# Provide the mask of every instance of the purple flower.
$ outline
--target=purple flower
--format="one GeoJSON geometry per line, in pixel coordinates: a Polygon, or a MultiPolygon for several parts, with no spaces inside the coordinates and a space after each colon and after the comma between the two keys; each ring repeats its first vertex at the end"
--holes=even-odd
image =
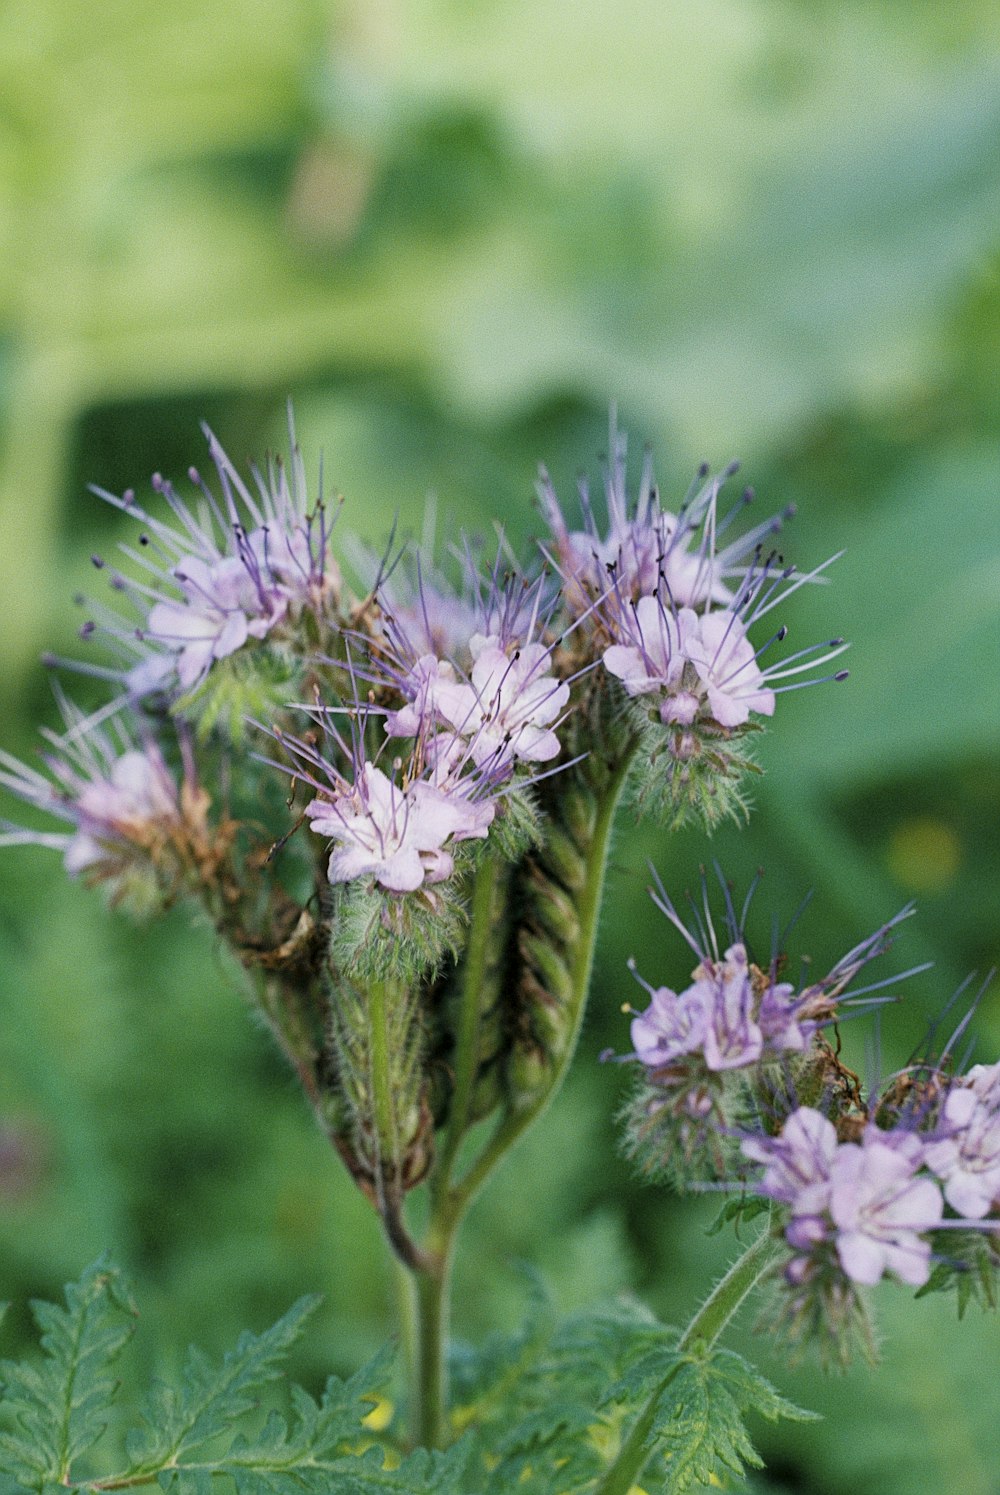
{"type": "Polygon", "coordinates": [[[800,1107],[790,1115],[777,1138],[746,1138],[741,1146],[745,1156],[764,1166],[755,1188],[786,1207],[790,1216],[784,1235],[794,1250],[808,1253],[832,1243],[840,1269],[854,1283],[873,1286],[888,1271],[912,1286],[923,1286],[930,1274],[931,1243],[923,1237],[940,1223],[943,1212],[941,1192],[932,1179],[919,1174],[924,1162],[924,1146],[912,1132],[883,1132],[871,1122],[866,1126],[861,1144],[838,1141],[833,1124],[812,1107],[800,1107]]]}
{"type": "Polygon", "coordinates": [[[682,692],[680,688],[685,659],[682,649],[679,623],[672,610],[662,605],[657,596],[641,596],[632,609],[632,626],[621,632],[632,641],[612,645],[604,651],[603,660],[606,670],[621,681],[630,697],[662,691],[664,698],[659,710],[663,720],[693,720],[698,710],[697,698],[690,692],[682,692]]]}
{"type": "Polygon", "coordinates": [[[738,598],[732,606],[699,613],[688,607],[677,608],[664,589],[623,606],[615,594],[603,608],[605,626],[615,640],[602,654],[606,670],[620,680],[629,696],[658,694],[660,720],[687,726],[699,719],[711,719],[727,730],[745,725],[752,713],[773,716],[777,691],[798,688],[789,684],[773,685],[791,675],[821,666],[837,656],[845,647],[840,639],[817,647],[828,651],[816,658],[817,648],[808,648],[792,658],[806,661],[797,665],[786,659],[762,670],[759,662],[764,650],[784,635],[783,629],[758,651],[747,638],[746,625],[751,616],[747,597],[738,598]]]}
{"type": "Polygon", "coordinates": [[[705,962],[694,971],[695,983],[690,991],[698,993],[707,1013],[704,1047],[705,1063],[710,1070],[717,1071],[741,1067],[755,1063],[762,1056],[764,1036],[754,1018],[755,999],[745,947],[740,943],[727,949],[722,961],[705,962]]]}
{"type": "Polygon", "coordinates": [[[842,1269],[853,1282],[873,1286],[888,1270],[910,1286],[923,1286],[930,1274],[931,1245],[922,1235],[940,1223],[944,1206],[938,1186],[929,1178],[915,1176],[922,1160],[919,1149],[889,1145],[884,1135],[872,1124],[866,1127],[862,1145],[841,1143],[833,1160],[830,1178],[830,1215],[835,1231],[836,1249],[842,1269]]]}
{"type": "Polygon", "coordinates": [[[274,461],[262,472],[253,468],[253,490],[244,482],[214,436],[208,431],[209,447],[221,490],[220,500],[192,467],[188,477],[202,492],[197,506],[182,499],[170,483],[156,474],[152,485],[174,514],[171,524],[139,507],[130,491],[120,498],[98,488],[93,491],[143,524],[138,549],[124,544],[123,553],[150,578],[145,583],[113,573],[112,588],[129,598],[135,615],[132,624],[109,613],[96,627],[116,641],[124,666],[118,671],[92,666],[89,672],[122,678],[133,698],[176,682],[184,691],[198,685],[214,662],[233,654],[251,639],[262,639],[306,609],[325,617],[339,587],[339,573],[330,551],[330,524],[322,497],[310,510],[304,467],[293,437],[290,468],[274,461]]]}
{"type": "Polygon", "coordinates": [[[836,1132],[832,1123],[816,1109],[803,1106],[791,1112],[778,1137],[748,1137],[743,1141],[742,1150],[746,1157],[764,1165],[764,1171],[756,1186],[758,1192],[790,1208],[793,1218],[819,1219],[829,1206],[831,1170],[838,1146],[836,1132]]]}
{"type": "Polygon", "coordinates": [[[312,830],[336,843],[327,867],[331,883],[371,877],[389,892],[404,893],[449,878],[454,870],[453,846],[464,840],[486,838],[495,816],[498,778],[478,768],[466,754],[445,762],[428,757],[420,738],[406,762],[395,760],[391,777],[368,753],[367,745],[374,733],[375,718],[359,705],[349,711],[350,735],[346,740],[333,722],[339,708],[315,708],[309,713],[325,739],[326,752],[320,750],[313,734],[299,739],[273,728],[271,735],[286,749],[295,766],[264,760],[309,786],[315,795],[304,810],[312,830]]]}
{"type": "MultiPolygon", "coordinates": [[[[159,602],[150,609],[144,632],[149,639],[176,652],[176,673],[182,689],[192,688],[205,676],[212,662],[232,654],[251,637],[262,639],[284,618],[289,606],[289,596],[279,584],[266,587],[252,576],[242,557],[224,557],[211,564],[195,556],[186,556],[173,569],[173,579],[184,595],[181,602],[159,602]]],[[[259,536],[248,536],[248,555],[259,549],[259,536]]]]}
{"type": "Polygon", "coordinates": [[[703,1045],[708,1017],[706,1006],[699,993],[692,987],[681,996],[662,986],[651,993],[651,1003],[645,1012],[633,1018],[631,1025],[631,1039],[635,1053],[644,1064],[651,1068],[659,1068],[682,1056],[697,1052],[703,1045]]]}
{"type": "Polygon", "coordinates": [[[567,704],[571,687],[552,677],[551,651],[539,643],[527,643],[506,652],[499,637],[476,635],[470,642],[473,665],[468,683],[436,675],[429,696],[429,706],[434,716],[458,738],[467,741],[473,761],[479,766],[512,767],[515,761],[548,762],[559,755],[560,743],[554,727],[567,704]]]}
{"type": "Polygon", "coordinates": [[[774,714],[775,697],[758,665],[755,651],[747,638],[741,621],[735,614],[727,611],[697,614],[689,609],[682,609],[678,620],[684,657],[693,665],[698,683],[694,696],[707,698],[709,713],[720,726],[730,728],[746,724],[751,712],[769,716],[774,714]]]}
{"type": "Polygon", "coordinates": [[[815,1026],[799,1022],[800,1003],[789,984],[769,982],[750,966],[745,945],[736,942],[724,951],[722,959],[705,957],[693,973],[693,984],[678,995],[668,988],[649,989],[651,1000],[648,1010],[632,1019],[631,1038],[636,1056],[651,1069],[661,1067],[684,1055],[698,1054],[707,1070],[717,1072],[747,1067],[783,1050],[803,1050],[815,1026]]]}
{"type": "Polygon", "coordinates": [[[106,711],[87,718],[60,695],[67,730],[62,735],[44,731],[51,750],[43,755],[48,777],[0,751],[0,782],[21,800],[72,825],[69,833],[40,832],[10,825],[0,836],[0,844],[37,844],[61,850],[67,871],[74,875],[88,871],[100,876],[117,870],[126,856],[152,851],[181,826],[178,789],[157,745],[149,739],[136,744],[119,724],[105,725],[106,711]]]}
{"type": "Polygon", "coordinates": [[[927,1164],[942,1181],[946,1201],[959,1214],[972,1219],[982,1219],[1000,1203],[1000,1064],[989,1066],[976,1066],[964,1078],[954,1081],[946,1097],[936,1135],[927,1142],[925,1152],[927,1164]]]}
{"type": "Polygon", "coordinates": [[[312,830],[339,843],[330,858],[328,872],[331,883],[371,876],[385,889],[397,893],[413,892],[423,884],[443,881],[453,873],[454,860],[445,843],[486,837],[495,812],[490,802],[477,803],[454,792],[449,793],[422,779],[401,788],[376,766],[366,761],[355,783],[338,796],[315,798],[305,809],[312,830]]]}
{"type": "MultiPolygon", "coordinates": [[[[604,472],[606,527],[595,516],[586,479],[578,487],[584,527],[571,530],[547,472],[542,467],[537,491],[551,534],[551,557],[563,580],[564,599],[573,614],[584,615],[594,602],[613,592],[623,607],[664,588],[674,608],[729,602],[733,595],[724,578],[744,574],[740,562],[781,525],[783,515],[769,520],[722,549],[717,548],[717,536],[729,521],[717,521],[719,491],[737,469],[734,464],[715,478],[703,467],[678,514],[662,509],[653,476],[651,453],[646,452],[636,501],[630,505],[627,490],[627,440],[612,411],[610,437],[611,460],[604,472]]],[[[744,501],[753,497],[748,489],[744,501]]]]}

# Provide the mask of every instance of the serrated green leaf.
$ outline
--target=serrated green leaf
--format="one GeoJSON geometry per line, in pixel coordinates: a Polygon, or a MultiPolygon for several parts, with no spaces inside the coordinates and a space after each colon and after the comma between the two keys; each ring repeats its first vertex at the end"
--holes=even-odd
{"type": "Polygon", "coordinates": [[[763,1467],[744,1423],[745,1413],[754,1410],[773,1422],[779,1418],[810,1421],[814,1415],[795,1406],[780,1395],[771,1384],[742,1357],[731,1351],[719,1350],[706,1357],[691,1358],[681,1365],[657,1408],[656,1425],[650,1441],[655,1444],[657,1460],[666,1470],[665,1495],[681,1495],[697,1483],[706,1484],[727,1472],[739,1476],[748,1468],[763,1467]]]}
{"type": "Polygon", "coordinates": [[[31,1309],[40,1330],[44,1358],[39,1366],[6,1361],[0,1364],[0,1405],[14,1417],[14,1429],[0,1433],[0,1450],[9,1476],[21,1481],[24,1489],[42,1494],[49,1484],[66,1484],[75,1458],[94,1447],[104,1433],[118,1387],[110,1371],[133,1331],[136,1311],[127,1282],[106,1257],[101,1257],[85,1271],[77,1283],[66,1286],[66,1308],[35,1301],[31,1309]]]}
{"type": "Polygon", "coordinates": [[[254,1407],[256,1394],[281,1374],[282,1362],[320,1300],[316,1295],[300,1299],[275,1325],[258,1335],[244,1332],[234,1350],[226,1354],[220,1366],[215,1367],[207,1356],[193,1348],[189,1351],[181,1388],[162,1386],[155,1390],[144,1413],[145,1429],[131,1433],[126,1447],[137,1472],[178,1464],[184,1455],[226,1431],[230,1424],[254,1407]]]}

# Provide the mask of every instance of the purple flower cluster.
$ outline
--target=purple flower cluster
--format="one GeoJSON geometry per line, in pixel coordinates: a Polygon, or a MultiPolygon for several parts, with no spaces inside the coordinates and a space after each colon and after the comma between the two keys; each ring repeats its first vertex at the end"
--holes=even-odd
{"type": "MultiPolygon", "coordinates": [[[[200,502],[183,500],[171,483],[156,474],[152,486],[173,515],[173,524],[140,507],[131,491],[119,497],[99,488],[93,491],[143,524],[138,548],[123,544],[122,551],[147,579],[137,580],[112,572],[112,589],[129,600],[133,616],[128,620],[102,611],[100,625],[85,624],[84,637],[99,631],[112,640],[121,660],[118,669],[90,666],[90,672],[121,680],[130,698],[140,698],[157,689],[191,690],[204,680],[212,664],[235,653],[251,640],[262,640],[306,609],[321,617],[339,590],[339,572],[330,550],[331,526],[322,497],[310,509],[304,466],[293,435],[291,465],[271,462],[264,471],[253,469],[253,489],[246,484],[212,433],[206,431],[222,497],[216,496],[194,467],[188,477],[200,491],[200,502]]],[[[95,566],[104,569],[103,559],[94,557],[95,566]]]]}
{"type": "Polygon", "coordinates": [[[87,717],[60,695],[66,730],[60,734],[45,730],[48,749],[42,757],[48,774],[36,771],[5,752],[0,752],[0,783],[26,803],[72,826],[69,832],[58,833],[8,826],[0,834],[0,845],[38,844],[62,851],[65,868],[72,875],[111,876],[139,851],[148,853],[179,830],[182,818],[177,786],[158,746],[148,736],[136,743],[117,720],[105,721],[106,713],[87,717]]]}
{"type": "Polygon", "coordinates": [[[613,460],[605,475],[607,530],[602,534],[585,485],[581,487],[584,529],[569,529],[548,476],[543,472],[539,493],[552,535],[551,556],[562,577],[566,604],[582,618],[594,613],[606,638],[602,664],[631,697],[650,697],[663,724],[683,728],[675,750],[683,756],[692,752],[695,727],[727,731],[746,726],[752,714],[773,716],[777,692],[816,682],[791,678],[816,671],[846,649],[843,639],[809,647],[775,665],[760,667],[763,654],[786,635],[781,628],[759,649],[750,644],[748,629],[804,583],[814,580],[826,566],[802,576],[783,564],[775,552],[764,553],[762,544],[780,528],[785,515],[773,517],[720,549],[717,538],[735,516],[717,517],[720,490],[736,466],[711,479],[704,470],[677,515],[661,508],[648,453],[636,502],[631,510],[626,496],[626,440],[612,427],[613,460]]]}
{"type": "Polygon", "coordinates": [[[885,1132],[873,1124],[865,1125],[860,1143],[839,1141],[833,1123],[816,1109],[802,1106],[789,1115],[778,1138],[748,1138],[742,1143],[745,1156],[764,1167],[754,1189],[788,1209],[785,1238],[796,1254],[786,1270],[789,1281],[798,1285],[832,1249],[841,1271],[856,1284],[873,1285],[888,1271],[909,1285],[922,1286],[930,1276],[931,1244],[927,1235],[942,1223],[944,1204],[938,1184],[922,1170],[927,1160],[921,1138],[904,1128],[885,1132]]]}
{"type": "MultiPolygon", "coordinates": [[[[312,829],[338,843],[328,865],[331,882],[371,876],[384,890],[401,894],[451,877],[455,865],[449,847],[460,841],[485,838],[507,792],[533,782],[532,765],[552,763],[562,751],[557,729],[570,698],[570,684],[554,675],[553,646],[540,640],[545,577],[531,584],[516,574],[503,580],[496,569],[489,581],[472,590],[466,569],[464,591],[450,590],[442,579],[418,575],[416,599],[406,610],[390,604],[381,585],[374,592],[378,611],[366,678],[392,703],[382,709],[383,742],[371,747],[372,712],[346,755],[352,770],[342,775],[326,760],[311,763],[325,778],[306,812],[312,829]],[[377,763],[389,742],[410,743],[391,779],[377,763]],[[430,618],[447,621],[447,627],[432,629],[430,618]],[[434,638],[446,637],[450,653],[434,638]]],[[[346,746],[338,734],[330,733],[342,757],[346,746]]],[[[301,744],[289,743],[302,762],[301,744]]]]}
{"type": "MultiPolygon", "coordinates": [[[[151,740],[153,715],[165,706],[200,733],[238,740],[244,722],[255,719],[285,744],[313,795],[303,818],[334,845],[327,868],[332,882],[368,880],[398,895],[451,877],[456,844],[484,839],[515,802],[522,828],[532,812],[522,791],[590,753],[594,739],[576,706],[592,707],[609,675],[658,708],[659,722],[690,738],[703,728],[723,736],[774,710],[778,672],[763,667],[745,629],[806,579],[761,552],[782,519],[769,519],[735,541],[718,543],[735,515],[718,518],[718,494],[731,469],[715,480],[702,473],[677,514],[661,508],[647,454],[636,503],[626,493],[626,442],[612,418],[606,523],[598,523],[584,487],[582,528],[567,525],[547,477],[539,489],[553,540],[541,550],[551,564],[520,570],[502,536],[490,565],[467,539],[452,547],[442,567],[425,548],[375,562],[349,538],[345,548],[372,583],[367,596],[351,597],[331,551],[331,522],[322,497],[312,503],[293,431],[290,463],[270,462],[245,482],[214,436],[207,432],[215,476],[211,485],[190,468],[191,498],[157,474],[152,483],[162,508],[94,490],[141,526],[137,544],[121,546],[132,575],[110,568],[111,587],[124,611],[98,608],[80,633],[103,636],[115,652],[114,663],[54,661],[113,682],[122,721],[143,712],[142,747],[123,749],[123,763],[63,784],[58,812],[83,825],[127,823],[126,795],[133,795],[136,821],[162,818],[168,794],[151,740]],[[321,728],[322,748],[311,725],[297,738],[294,713],[302,710],[321,728]],[[354,720],[348,744],[329,725],[338,712],[354,720]],[[308,692],[316,704],[303,709],[294,703],[308,692]]],[[[770,1055],[805,1043],[799,1008],[783,1010],[784,992],[773,981],[751,992],[746,951],[742,978],[718,973],[718,951],[699,977],[701,996],[686,998],[685,1016],[713,1071],[737,1067],[755,1045],[770,1055]]],[[[31,770],[10,761],[2,782],[23,799],[40,804],[48,793],[31,770]]],[[[716,783],[740,767],[716,756],[703,765],[705,819],[725,798],[716,783]]],[[[81,832],[67,856],[78,867],[108,837],[81,832]]],[[[675,783],[661,772],[667,814],[675,812],[675,783]]],[[[633,722],[621,736],[631,754],[644,727],[633,722]]],[[[618,726],[618,699],[592,719],[618,726]]],[[[815,650],[800,663],[787,663],[780,674],[813,669],[815,650]]],[[[656,1021],[670,1024],[670,996],[662,995],[656,1021]]],[[[655,751],[644,761],[648,776],[660,772],[655,751]]],[[[671,737],[674,767],[687,751],[671,737]]],[[[735,947],[722,964],[738,965],[735,947]]]]}
{"type": "Polygon", "coordinates": [[[631,1035],[636,1055],[649,1068],[658,1069],[682,1057],[698,1054],[709,1071],[716,1072],[757,1064],[764,1056],[803,1050],[816,1026],[801,1014],[810,1006],[810,995],[799,999],[789,983],[773,983],[751,966],[744,944],[735,944],[726,949],[721,960],[706,959],[692,972],[693,984],[679,995],[664,986],[652,992],[650,1007],[632,1020],[631,1035]]]}
{"type": "Polygon", "coordinates": [[[335,727],[332,711],[320,708],[312,713],[323,735],[325,752],[310,739],[274,732],[294,763],[294,775],[314,793],[304,812],[312,831],[335,843],[326,870],[331,884],[370,878],[388,892],[402,894],[449,879],[454,870],[454,848],[459,842],[486,839],[496,812],[497,781],[478,769],[468,755],[429,763],[416,746],[405,762],[395,759],[390,775],[369,755],[369,743],[378,719],[362,714],[352,718],[349,740],[335,727]]]}
{"type": "Polygon", "coordinates": [[[947,1091],[936,1127],[925,1147],[925,1162],[942,1182],[946,1201],[956,1212],[972,1219],[981,1219],[990,1214],[1000,1214],[1000,1063],[990,1065],[977,1065],[964,1076],[954,1080],[947,1091]]]}

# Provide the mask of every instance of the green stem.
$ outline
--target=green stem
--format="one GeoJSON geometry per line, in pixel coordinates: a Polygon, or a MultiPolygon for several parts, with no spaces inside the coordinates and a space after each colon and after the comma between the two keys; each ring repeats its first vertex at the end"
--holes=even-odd
{"type": "Polygon", "coordinates": [[[592,970],[612,828],[619,798],[634,754],[634,742],[623,753],[600,799],[578,904],[579,930],[570,968],[570,1033],[545,1085],[533,1098],[501,1121],[481,1155],[455,1187],[448,1187],[460,1143],[466,1129],[474,1087],[481,989],[488,953],[496,866],[483,865],[475,887],[456,1054],[456,1085],[452,1119],[434,1186],[434,1200],[422,1267],[413,1271],[418,1341],[415,1382],[412,1388],[414,1438],[423,1446],[441,1446],[448,1436],[447,1340],[450,1268],[456,1232],[475,1195],[497,1165],[523,1133],[540,1117],[562,1084],[576,1048],[592,970]]]}
{"type": "Polygon", "coordinates": [[[461,997],[458,1015],[454,1069],[454,1085],[448,1128],[434,1177],[434,1189],[438,1197],[446,1196],[457,1152],[468,1127],[477,1076],[479,1038],[482,1014],[482,993],[489,955],[494,897],[499,870],[498,858],[487,856],[475,877],[470,916],[470,927],[462,977],[461,997]]]}
{"type": "Polygon", "coordinates": [[[448,1405],[447,1357],[449,1318],[452,1233],[439,1252],[425,1268],[414,1273],[413,1278],[417,1325],[412,1417],[413,1440],[418,1447],[439,1448],[447,1444],[449,1432],[447,1416],[448,1405]]]}
{"type": "MultiPolygon", "coordinates": [[[[748,1295],[771,1266],[779,1248],[766,1228],[729,1269],[694,1316],[678,1343],[678,1352],[682,1354],[710,1350],[748,1295]]],[[[640,1477],[653,1451],[650,1440],[658,1419],[660,1401],[683,1363],[679,1360],[654,1389],[611,1465],[596,1488],[593,1495],[627,1495],[640,1477]]]]}
{"type": "Polygon", "coordinates": [[[377,1203],[388,1242],[401,1262],[415,1272],[425,1270],[427,1257],[410,1236],[404,1220],[400,1148],[392,1084],[388,1027],[388,1006],[399,997],[386,983],[373,982],[368,992],[368,1014],[370,1026],[370,1073],[378,1154],[376,1187],[377,1203]]]}

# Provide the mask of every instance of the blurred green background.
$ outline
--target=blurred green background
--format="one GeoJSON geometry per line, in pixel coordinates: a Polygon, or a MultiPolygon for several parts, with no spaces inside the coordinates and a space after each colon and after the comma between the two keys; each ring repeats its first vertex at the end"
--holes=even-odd
{"type": "MultiPolygon", "coordinates": [[[[678,896],[713,854],[741,887],[764,864],[758,930],[816,890],[796,939],[821,968],[914,895],[921,907],[884,969],[935,960],[881,1027],[882,1065],[898,1064],[962,976],[1000,961],[997,915],[1000,615],[1000,11],[986,0],[620,0],[615,6],[557,0],[102,0],[7,0],[0,10],[0,474],[3,745],[30,754],[36,722],[54,717],[39,651],[74,649],[73,593],[93,586],[87,555],[126,536],[117,514],[86,494],[88,480],[117,489],[203,461],[202,416],[240,462],[282,444],[289,392],[310,467],[348,497],[343,523],[377,541],[396,512],[414,529],[432,492],[447,527],[504,524],[527,539],[535,463],[544,458],[564,494],[605,445],[610,400],[635,439],[654,441],[664,494],[680,496],[697,461],[741,457],[767,511],[798,502],[788,550],[805,566],[844,546],[831,584],[787,609],[798,643],[842,631],[854,639],[850,683],[786,697],[761,751],[766,770],[748,830],[620,837],[589,1025],[572,1084],[482,1199],[467,1231],[455,1326],[468,1337],[514,1320],[526,1302],[518,1261],[538,1262],[565,1304],[631,1286],[665,1315],[685,1316],[732,1244],[704,1233],[711,1205],[676,1201],[633,1181],[614,1150],[622,1071],[595,1063],[603,1045],[626,1046],[627,955],[655,982],[683,982],[689,958],[645,903],[647,858],[678,896]]],[[[243,1006],[237,976],[187,910],[138,932],[62,876],[57,857],[33,849],[3,856],[0,925],[0,1295],[19,1304],[4,1332],[8,1353],[27,1336],[26,1296],[54,1291],[106,1245],[136,1274],[145,1315],[137,1359],[169,1365],[191,1338],[216,1349],[317,1287],[328,1296],[297,1367],[306,1378],[356,1364],[391,1326],[392,1279],[372,1225],[243,1006]]],[[[826,1420],[789,1434],[760,1429],[771,1470],[758,1489],[834,1495],[985,1495],[1000,1490],[999,1325],[889,1286],[878,1293],[886,1363],[830,1382],[808,1367],[788,1371],[748,1320],[742,1331],[770,1374],[826,1420]]],[[[977,1018],[979,1059],[1000,1054],[1000,988],[995,983],[977,1018]]],[[[870,1069],[873,1044],[856,1024],[850,1054],[870,1069]]]]}

